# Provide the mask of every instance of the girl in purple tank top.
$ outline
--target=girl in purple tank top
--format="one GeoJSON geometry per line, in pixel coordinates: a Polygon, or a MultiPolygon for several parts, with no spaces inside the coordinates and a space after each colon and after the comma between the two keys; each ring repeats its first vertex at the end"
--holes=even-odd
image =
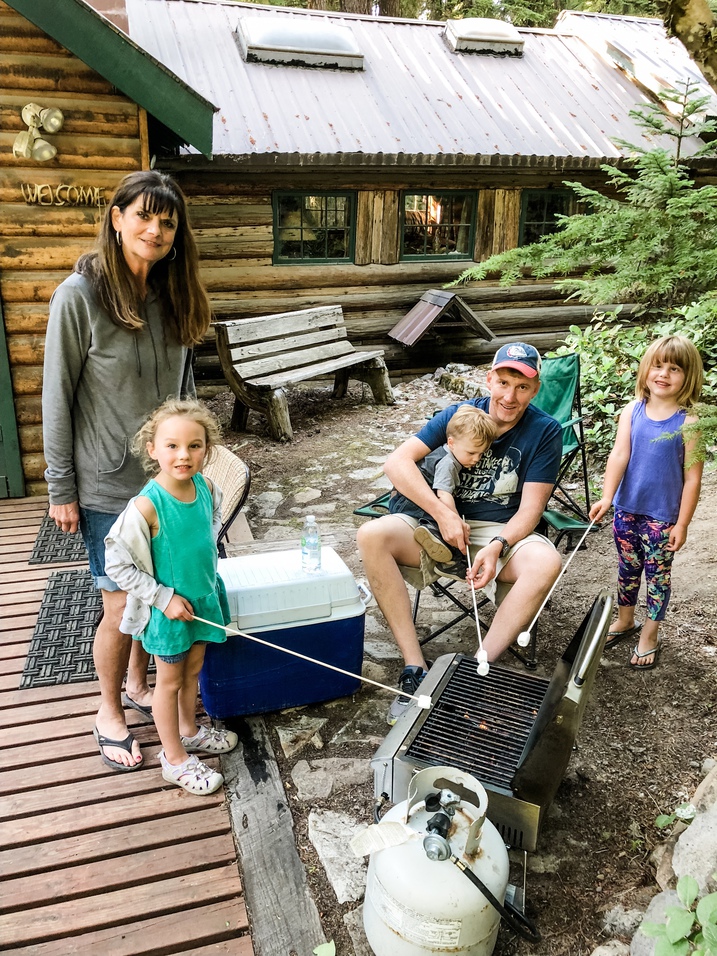
{"type": "Polygon", "coordinates": [[[686,542],[688,528],[699,499],[703,463],[693,460],[694,440],[684,444],[681,430],[683,425],[698,420],[687,411],[699,398],[703,380],[702,360],[693,343],[683,336],[668,336],[653,342],[641,360],[636,383],[636,400],[627,405],[620,416],[614,448],[609,456],[603,482],[602,498],[591,507],[590,518],[599,521],[615,502],[613,529],[618,556],[618,617],[608,635],[606,649],[639,633],[639,638],[631,653],[630,666],[640,670],[652,669],[657,663],[661,647],[659,624],[664,618],[671,592],[671,568],[674,555],[686,542]],[[643,571],[646,585],[646,621],[635,623],[635,611],[643,571]]]}

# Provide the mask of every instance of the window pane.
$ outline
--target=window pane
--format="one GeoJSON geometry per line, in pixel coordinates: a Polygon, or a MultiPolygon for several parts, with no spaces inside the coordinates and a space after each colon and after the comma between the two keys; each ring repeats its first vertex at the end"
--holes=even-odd
{"type": "Polygon", "coordinates": [[[404,194],[403,213],[402,256],[440,257],[455,256],[466,258],[471,256],[474,219],[475,197],[474,193],[461,193],[451,192],[442,194],[414,193],[404,194]]]}
{"type": "Polygon", "coordinates": [[[558,225],[556,219],[557,215],[569,215],[572,208],[572,193],[566,190],[523,190],[520,244],[525,245],[538,241],[542,236],[551,234],[557,231],[558,225]]]}
{"type": "Polygon", "coordinates": [[[353,205],[351,196],[344,194],[277,194],[275,202],[275,259],[321,260],[330,259],[350,261],[353,230],[353,205]]]}

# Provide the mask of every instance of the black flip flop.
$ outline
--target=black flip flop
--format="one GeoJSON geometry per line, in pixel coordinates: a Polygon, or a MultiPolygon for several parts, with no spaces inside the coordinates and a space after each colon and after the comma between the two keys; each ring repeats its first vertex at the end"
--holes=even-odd
{"type": "Polygon", "coordinates": [[[131,755],[134,738],[131,733],[122,741],[113,740],[102,735],[95,726],[93,730],[93,735],[97,743],[100,750],[100,756],[104,764],[117,772],[132,772],[138,770],[142,767],[143,762],[132,765],[126,765],[112,760],[105,755],[104,750],[105,747],[114,747],[124,750],[131,755]]]}
{"type": "Polygon", "coordinates": [[[636,623],[633,627],[623,631],[609,631],[607,637],[603,650],[607,650],[615,646],[624,640],[633,636],[641,631],[642,627],[642,623],[636,623]]]}
{"type": "Polygon", "coordinates": [[[125,693],[123,693],[122,698],[123,706],[136,710],[146,718],[153,720],[152,705],[143,705],[133,700],[125,693]]]}

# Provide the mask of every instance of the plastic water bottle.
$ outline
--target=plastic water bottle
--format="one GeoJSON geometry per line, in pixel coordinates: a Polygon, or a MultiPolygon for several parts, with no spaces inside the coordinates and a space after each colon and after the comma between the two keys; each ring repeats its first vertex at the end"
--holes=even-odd
{"type": "Polygon", "coordinates": [[[302,571],[310,573],[314,573],[320,570],[321,566],[321,541],[319,529],[314,515],[307,515],[305,521],[302,531],[301,540],[301,551],[302,571]]]}

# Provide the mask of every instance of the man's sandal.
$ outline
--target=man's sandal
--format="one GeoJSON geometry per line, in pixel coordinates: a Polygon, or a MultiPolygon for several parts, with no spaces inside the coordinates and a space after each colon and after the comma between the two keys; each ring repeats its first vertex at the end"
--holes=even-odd
{"type": "Polygon", "coordinates": [[[124,751],[133,756],[132,748],[134,741],[133,735],[130,732],[125,739],[121,741],[110,739],[99,733],[96,726],[93,731],[93,735],[98,745],[100,752],[100,756],[104,764],[117,772],[132,772],[138,770],[142,767],[142,761],[131,765],[128,765],[112,760],[104,754],[104,747],[113,747],[124,751]]]}
{"type": "Polygon", "coordinates": [[[636,656],[640,660],[653,656],[653,661],[647,664],[633,663],[631,659],[628,666],[638,671],[646,671],[652,669],[657,666],[662,645],[662,639],[658,636],[658,642],[655,647],[645,652],[638,652],[638,644],[633,648],[632,655],[636,656]]]}

